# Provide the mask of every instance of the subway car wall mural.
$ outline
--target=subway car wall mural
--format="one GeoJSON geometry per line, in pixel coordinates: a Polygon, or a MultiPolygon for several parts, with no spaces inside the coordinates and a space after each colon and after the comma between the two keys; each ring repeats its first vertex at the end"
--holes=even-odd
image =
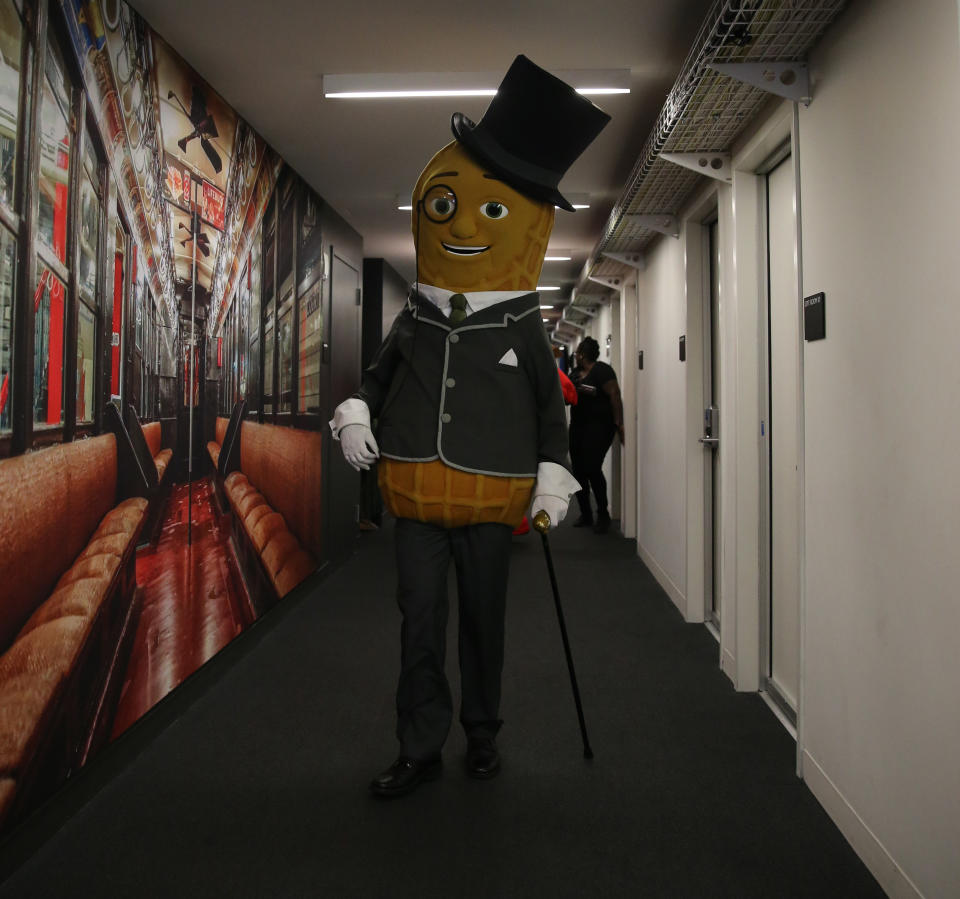
{"type": "Polygon", "coordinates": [[[359,478],[329,446],[330,402],[350,393],[359,381],[362,240],[134,10],[118,0],[0,0],[0,837],[8,833],[87,761],[281,599],[318,582],[320,569],[345,557],[357,532],[359,478]]]}

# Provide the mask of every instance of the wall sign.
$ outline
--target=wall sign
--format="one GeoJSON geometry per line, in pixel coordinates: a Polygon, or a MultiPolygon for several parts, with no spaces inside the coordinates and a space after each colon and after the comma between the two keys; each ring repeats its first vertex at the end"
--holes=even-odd
{"type": "Polygon", "coordinates": [[[825,293],[821,292],[803,299],[804,313],[804,338],[808,341],[823,339],[825,335],[825,293]]]}

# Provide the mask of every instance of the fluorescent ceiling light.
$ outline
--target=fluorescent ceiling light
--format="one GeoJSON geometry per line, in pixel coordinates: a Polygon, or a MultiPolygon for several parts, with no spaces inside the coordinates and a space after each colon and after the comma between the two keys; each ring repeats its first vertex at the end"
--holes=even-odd
{"type": "Polygon", "coordinates": [[[590,208],[591,197],[589,193],[583,192],[569,192],[564,191],[564,197],[575,210],[586,209],[590,208]]]}
{"type": "Polygon", "coordinates": [[[413,208],[412,205],[398,205],[397,208],[400,211],[412,211],[413,208]]]}
{"type": "Polygon", "coordinates": [[[324,92],[325,98],[349,99],[381,99],[404,98],[455,97],[494,96],[497,90],[438,90],[401,90],[324,92]]]}
{"type": "MultiPolygon", "coordinates": [[[[428,73],[408,73],[326,74],[322,76],[323,94],[326,98],[350,98],[363,99],[494,96],[503,76],[502,72],[467,73],[459,72],[432,72],[428,73]]],[[[613,69],[608,70],[581,70],[559,71],[554,73],[584,95],[630,94],[630,69],[613,69]]]]}
{"type": "Polygon", "coordinates": [[[543,261],[570,261],[572,257],[568,256],[545,256],[543,261]]]}
{"type": "Polygon", "coordinates": [[[547,309],[552,310],[554,309],[554,305],[540,305],[540,310],[547,309]]]}
{"type": "Polygon", "coordinates": [[[559,291],[561,288],[558,286],[546,286],[538,285],[536,289],[539,291],[559,291]]]}

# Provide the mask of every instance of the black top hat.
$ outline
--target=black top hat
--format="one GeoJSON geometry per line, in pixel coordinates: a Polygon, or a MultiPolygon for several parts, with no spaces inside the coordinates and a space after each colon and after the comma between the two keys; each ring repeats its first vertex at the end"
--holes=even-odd
{"type": "Polygon", "coordinates": [[[533,63],[526,56],[518,55],[512,64],[479,123],[475,124],[461,113],[454,113],[451,124],[453,133],[471,155],[521,193],[573,212],[573,207],[559,192],[558,185],[567,170],[608,123],[611,117],[564,82],[533,63]]]}

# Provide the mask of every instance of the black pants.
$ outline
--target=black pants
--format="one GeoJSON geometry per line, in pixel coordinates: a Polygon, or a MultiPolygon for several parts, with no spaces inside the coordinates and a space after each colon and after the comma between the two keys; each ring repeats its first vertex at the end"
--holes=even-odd
{"type": "Polygon", "coordinates": [[[398,580],[397,600],[403,617],[401,628],[401,670],[397,692],[397,733],[401,756],[424,760],[439,756],[452,722],[452,697],[445,673],[446,632],[448,616],[447,582],[450,559],[455,563],[459,600],[459,655],[461,678],[461,705],[460,720],[468,737],[494,737],[500,728],[499,710],[504,647],[504,621],[512,529],[504,524],[484,524],[448,529],[407,519],[397,519],[395,533],[398,580]]]}
{"type": "Polygon", "coordinates": [[[615,426],[601,423],[572,423],[569,434],[571,466],[573,475],[581,485],[581,490],[576,493],[581,515],[587,519],[592,519],[589,492],[592,487],[598,512],[601,516],[608,514],[607,484],[602,471],[603,462],[616,430],[615,426]]]}

